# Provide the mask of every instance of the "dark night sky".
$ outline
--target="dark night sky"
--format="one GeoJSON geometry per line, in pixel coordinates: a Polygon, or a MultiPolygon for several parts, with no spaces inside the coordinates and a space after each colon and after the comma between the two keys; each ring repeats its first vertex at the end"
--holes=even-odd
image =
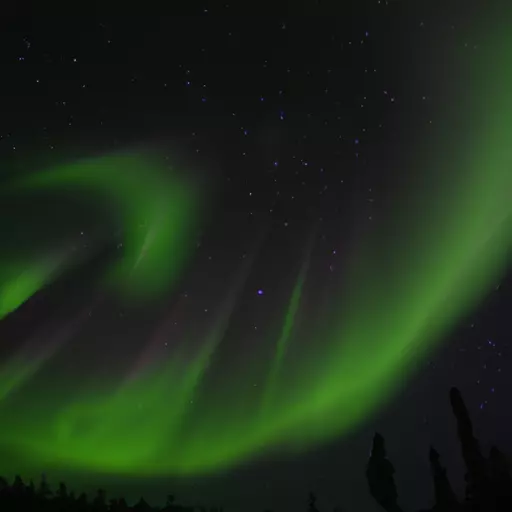
{"type": "MultiPolygon", "coordinates": [[[[458,64],[449,60],[454,54],[470,57],[486,30],[476,30],[483,11],[458,1],[437,2],[376,0],[363,2],[304,2],[290,10],[261,6],[250,15],[218,2],[189,2],[185,15],[93,17],[20,16],[11,11],[2,21],[0,36],[0,160],[4,175],[77,156],[97,155],[132,145],[165,146],[179,166],[207,171],[217,187],[218,196],[198,247],[193,270],[182,283],[198,309],[182,321],[201,323],[201,314],[216,300],[220,287],[236,261],[251,251],[256,239],[264,234],[266,242],[248,286],[266,289],[265,301],[242,308],[233,329],[251,329],[271,311],[283,285],[287,291],[294,281],[281,276],[281,268],[298,264],[307,228],[319,224],[319,243],[311,268],[319,289],[328,287],[342,264],[339,253],[398,191],[394,185],[402,169],[415,163],[414,145],[433,131],[438,121],[464,93],[464,79],[444,80],[458,64]]],[[[512,332],[508,315],[512,304],[510,275],[490,292],[479,309],[460,321],[435,353],[424,360],[393,402],[350,435],[298,458],[276,456],[235,468],[227,473],[191,481],[106,479],[109,492],[158,500],[171,490],[184,501],[218,502],[228,510],[304,510],[309,488],[319,495],[319,509],[378,510],[368,494],[364,470],[373,432],[378,430],[386,437],[389,454],[397,470],[397,483],[404,508],[428,506],[431,493],[427,455],[430,443],[437,447],[457,489],[461,491],[463,472],[447,395],[451,386],[460,387],[485,450],[492,440],[511,454],[509,400],[512,383],[512,332]]],[[[101,254],[78,275],[72,276],[30,305],[21,322],[10,318],[0,321],[0,332],[25,336],[48,318],[57,325],[88,293],[88,281],[109,254],[101,254]]],[[[155,315],[134,311],[131,319],[100,314],[79,338],[95,335],[99,351],[105,339],[123,338],[124,349],[113,348],[105,358],[128,358],[155,315]]],[[[32,203],[20,214],[1,204],[4,251],[29,243],[21,226],[39,216],[37,203],[32,203]]],[[[63,205],[39,222],[57,222],[65,233],[81,231],[88,214],[61,215],[63,205]]],[[[91,478],[91,489],[103,485],[91,478]]]]}

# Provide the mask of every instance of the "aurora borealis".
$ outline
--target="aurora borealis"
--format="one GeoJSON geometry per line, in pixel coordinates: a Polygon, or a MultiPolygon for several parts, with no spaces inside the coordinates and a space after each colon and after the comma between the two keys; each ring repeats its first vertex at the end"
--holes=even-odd
{"type": "Polygon", "coordinates": [[[380,412],[413,377],[420,362],[434,354],[453,328],[479,306],[508,269],[512,245],[512,146],[508,142],[512,120],[512,75],[507,68],[510,38],[503,29],[466,68],[472,79],[467,101],[437,117],[430,134],[407,148],[405,173],[393,175],[400,184],[382,204],[379,214],[364,228],[357,214],[348,222],[356,234],[346,238],[334,219],[311,215],[294,234],[294,257],[286,264],[272,252],[275,224],[266,218],[244,234],[249,242],[243,258],[232,258],[240,235],[222,226],[225,218],[242,217],[241,211],[215,217],[223,203],[221,176],[206,180],[187,168],[186,158],[152,148],[151,144],[83,154],[40,167],[35,166],[20,175],[5,174],[0,193],[18,219],[27,200],[38,204],[18,222],[26,232],[26,247],[17,251],[15,242],[0,258],[0,322],[19,326],[51,296],[65,297],[66,283],[82,283],[61,313],[52,313],[55,300],[45,310],[41,329],[18,336],[15,328],[4,329],[0,355],[0,472],[15,466],[28,474],[65,470],[129,477],[200,477],[236,467],[267,453],[290,453],[296,456],[350,435],[380,412]],[[227,262],[215,288],[200,276],[196,287],[213,299],[201,318],[188,312],[187,278],[209,274],[197,262],[198,239],[221,229],[232,244],[220,251],[227,262]],[[320,292],[315,265],[322,248],[322,234],[326,223],[339,243],[342,262],[329,288],[320,292]],[[253,329],[250,340],[236,327],[239,317],[261,306],[246,298],[256,296],[261,303],[275,295],[265,328],[253,329]],[[116,323],[101,333],[101,321],[90,320],[120,309],[151,320],[142,327],[116,331],[116,323]],[[273,283],[254,287],[258,264],[272,269],[273,283]],[[45,215],[46,204],[58,210],[41,235],[37,217],[45,215]],[[126,354],[114,365],[105,353],[117,351],[129,333],[126,354]],[[74,202],[95,219],[86,227],[72,207],[74,202]],[[37,235],[52,243],[29,243],[37,235]],[[66,222],[66,229],[58,233],[59,221],[66,222]]]}

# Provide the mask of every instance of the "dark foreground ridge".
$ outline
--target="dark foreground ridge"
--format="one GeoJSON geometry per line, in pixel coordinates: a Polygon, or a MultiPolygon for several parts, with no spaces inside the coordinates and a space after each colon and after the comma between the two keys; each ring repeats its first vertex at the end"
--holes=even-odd
{"type": "MultiPolygon", "coordinates": [[[[420,510],[420,512],[512,512],[512,484],[511,469],[504,455],[495,447],[491,448],[488,458],[483,455],[477,440],[474,436],[471,420],[459,390],[453,387],[450,392],[450,401],[457,424],[457,432],[466,469],[465,479],[466,483],[465,497],[456,496],[440,461],[440,454],[431,446],[429,455],[434,491],[434,504],[432,508],[420,510]]],[[[66,485],[61,482],[57,491],[53,492],[43,477],[37,489],[32,481],[28,484],[24,483],[20,476],[16,476],[12,484],[0,476],[0,512],[122,512],[126,511],[147,512],[223,512],[223,508],[207,508],[189,507],[177,504],[173,495],[168,496],[166,505],[162,508],[152,507],[142,498],[133,506],[128,506],[124,498],[107,500],[105,491],[99,489],[95,498],[90,499],[83,493],[78,497],[72,492],[68,492],[66,485]]],[[[385,438],[377,432],[373,439],[373,446],[366,470],[366,475],[371,495],[386,512],[406,512],[400,507],[398,493],[394,479],[394,467],[386,455],[385,438]]],[[[309,504],[305,503],[308,512],[320,512],[316,506],[316,495],[309,493],[309,504]]]]}

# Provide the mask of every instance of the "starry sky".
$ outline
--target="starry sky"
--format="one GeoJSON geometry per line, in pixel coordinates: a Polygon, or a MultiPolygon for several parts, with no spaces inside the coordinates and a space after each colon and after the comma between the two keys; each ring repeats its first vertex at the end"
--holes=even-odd
{"type": "Polygon", "coordinates": [[[463,489],[463,472],[447,397],[450,386],[460,387],[485,450],[494,441],[512,456],[507,400],[512,383],[511,327],[512,281],[510,273],[512,161],[508,139],[512,122],[506,54],[511,41],[503,27],[508,13],[491,3],[484,9],[475,2],[369,1],[334,3],[304,2],[292,7],[249,5],[251,15],[227,3],[192,2],[180,15],[30,16],[8,11],[1,34],[0,203],[2,242],[0,281],[0,405],[3,409],[0,473],[35,477],[46,471],[51,482],[63,479],[79,490],[105,487],[108,492],[159,504],[170,491],[186,503],[218,503],[230,510],[291,510],[306,505],[309,490],[317,492],[319,509],[378,510],[367,490],[363,470],[376,429],[386,437],[404,509],[430,505],[428,445],[437,447],[457,490],[463,489]]]}

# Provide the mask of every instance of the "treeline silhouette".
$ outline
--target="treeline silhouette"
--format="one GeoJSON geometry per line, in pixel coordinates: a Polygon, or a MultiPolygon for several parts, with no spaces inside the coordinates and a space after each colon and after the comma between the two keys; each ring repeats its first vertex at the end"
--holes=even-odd
{"type": "MultiPolygon", "coordinates": [[[[472,424],[466,407],[458,389],[452,388],[450,392],[450,401],[457,425],[457,432],[466,469],[465,479],[466,485],[465,496],[459,498],[454,492],[441,463],[439,453],[431,446],[429,455],[434,493],[434,505],[428,509],[423,509],[418,512],[512,512],[512,484],[511,469],[505,456],[496,447],[492,447],[487,458],[482,453],[478,441],[474,436],[472,424]]],[[[20,476],[16,476],[12,484],[0,476],[0,512],[125,512],[129,511],[142,512],[223,512],[222,508],[213,508],[186,506],[176,503],[174,496],[169,494],[165,507],[152,507],[142,497],[134,506],[129,506],[123,498],[107,500],[106,491],[99,489],[91,500],[84,492],[78,496],[68,490],[65,484],[61,482],[56,492],[52,491],[44,476],[36,489],[32,480],[26,485],[20,476]]],[[[398,494],[394,479],[394,467],[386,455],[385,441],[382,435],[376,433],[373,439],[372,451],[366,467],[366,475],[371,495],[382,508],[388,512],[404,512],[399,503],[398,494]]],[[[309,493],[309,503],[304,507],[310,512],[318,512],[315,493],[309,493]]],[[[341,512],[341,508],[334,511],[341,512]]]]}

